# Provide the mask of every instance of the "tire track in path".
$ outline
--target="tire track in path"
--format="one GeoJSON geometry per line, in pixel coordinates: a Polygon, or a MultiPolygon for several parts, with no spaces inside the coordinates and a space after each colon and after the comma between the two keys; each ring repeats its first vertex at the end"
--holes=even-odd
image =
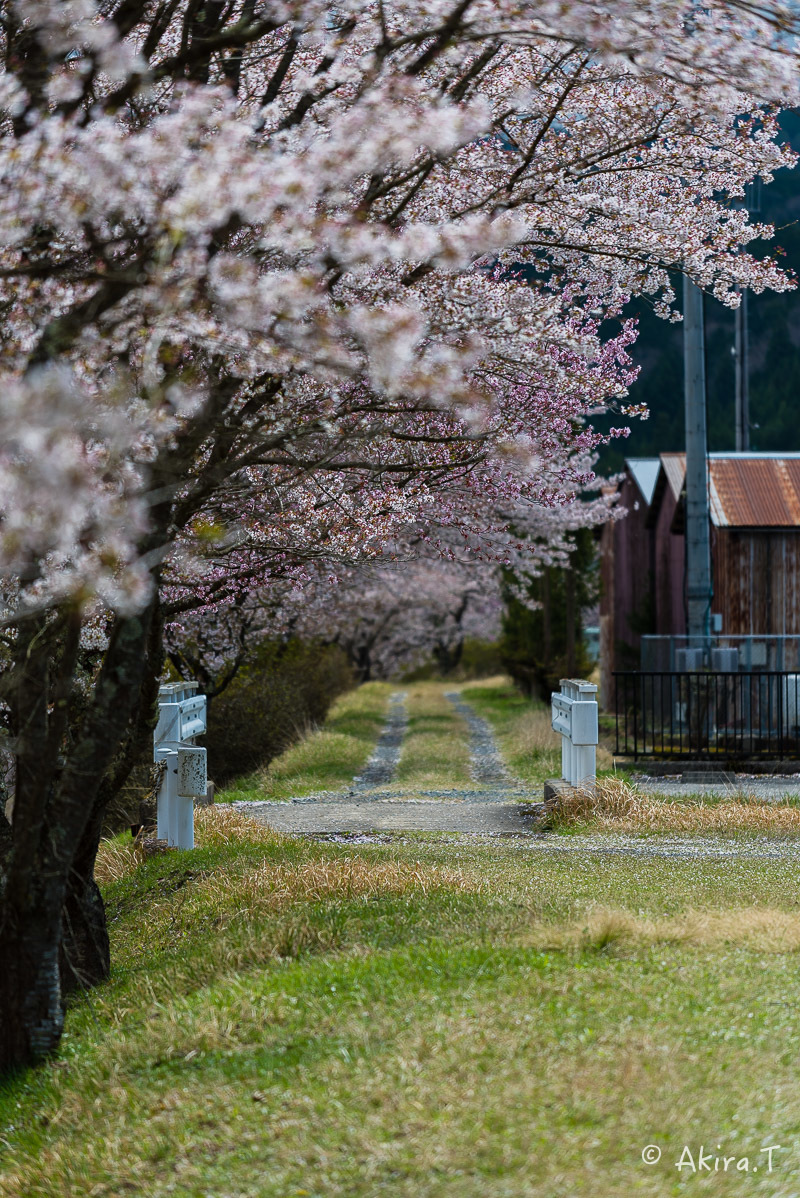
{"type": "Polygon", "coordinates": [[[351,788],[351,792],[365,792],[391,783],[395,777],[401,754],[408,723],[408,713],[406,705],[407,692],[395,692],[390,697],[387,721],[370,758],[360,775],[355,776],[351,788]]]}
{"type": "Polygon", "coordinates": [[[475,781],[491,786],[500,785],[507,787],[512,780],[504,763],[492,729],[486,720],[476,714],[472,707],[464,700],[459,691],[446,691],[445,696],[466,723],[470,734],[469,748],[471,760],[471,773],[475,781]]]}
{"type": "Polygon", "coordinates": [[[388,718],[370,759],[345,793],[329,792],[295,798],[288,802],[242,802],[235,805],[261,821],[285,833],[301,835],[323,835],[427,831],[499,834],[525,834],[532,830],[532,817],[542,806],[518,801],[534,797],[511,778],[503,762],[491,728],[456,692],[446,692],[446,696],[467,725],[474,786],[418,792],[419,797],[399,792],[392,794],[391,785],[395,779],[408,723],[405,692],[396,692],[391,696],[388,718]]]}

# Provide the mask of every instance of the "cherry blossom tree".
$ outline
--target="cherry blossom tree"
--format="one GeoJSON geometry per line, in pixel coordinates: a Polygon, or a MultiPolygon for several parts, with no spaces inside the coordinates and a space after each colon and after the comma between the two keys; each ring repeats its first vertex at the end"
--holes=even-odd
{"type": "Polygon", "coordinates": [[[357,680],[388,679],[432,656],[454,666],[467,636],[491,639],[499,628],[500,597],[496,568],[487,562],[450,560],[429,553],[424,558],[353,567],[332,576],[325,571],[285,597],[286,626],[297,636],[339,646],[347,656],[357,680]]]}
{"type": "Polygon", "coordinates": [[[733,306],[740,287],[791,286],[774,259],[750,256],[746,245],[771,234],[738,205],[748,181],[794,163],[776,139],[779,106],[797,103],[794,5],[744,0],[491,0],[350,0],[332,10],[314,0],[145,0],[9,0],[0,27],[0,298],[0,580],[3,612],[0,699],[16,766],[13,828],[0,819],[3,872],[0,926],[0,1068],[52,1052],[61,1037],[63,988],[102,977],[109,966],[102,907],[91,877],[103,807],[148,739],[163,661],[163,622],[325,563],[338,568],[375,560],[400,538],[445,552],[453,536],[480,561],[503,560],[511,536],[501,512],[555,509],[589,480],[581,467],[599,441],[588,422],[594,410],[626,401],[628,327],[603,344],[600,321],[618,318],[629,295],[648,296],[661,315],[674,316],[669,271],[677,268],[733,306]]]}

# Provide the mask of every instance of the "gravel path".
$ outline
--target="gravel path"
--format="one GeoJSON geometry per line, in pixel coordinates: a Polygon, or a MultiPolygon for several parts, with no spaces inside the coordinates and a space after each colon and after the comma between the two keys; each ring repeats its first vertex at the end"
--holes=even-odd
{"type": "Polygon", "coordinates": [[[254,818],[289,835],[318,836],[327,840],[388,842],[395,836],[410,832],[456,833],[471,840],[509,837],[525,851],[579,858],[596,857],[619,857],[704,861],[746,859],[757,861],[782,860],[800,861],[800,841],[792,840],[660,835],[639,837],[619,834],[562,836],[534,830],[538,805],[474,802],[469,799],[440,801],[381,798],[367,801],[344,801],[295,805],[271,802],[235,804],[254,818]]]}
{"type": "Polygon", "coordinates": [[[286,804],[273,802],[236,803],[236,807],[277,830],[295,835],[341,832],[366,834],[383,831],[420,832],[529,833],[532,827],[532,810],[518,803],[488,802],[467,797],[444,800],[393,798],[382,797],[360,800],[329,800],[286,804]]]}
{"type": "Polygon", "coordinates": [[[474,713],[455,691],[446,695],[468,723],[474,787],[418,791],[411,795],[387,790],[394,778],[408,721],[404,692],[391,695],[389,720],[363,773],[355,777],[348,793],[326,792],[294,798],[289,802],[238,802],[234,806],[282,832],[301,835],[368,834],[379,832],[444,831],[489,834],[529,834],[542,804],[537,802],[520,803],[533,798],[530,792],[513,780],[506,771],[489,724],[474,713]]]}
{"type": "Polygon", "coordinates": [[[753,795],[760,801],[780,801],[793,796],[800,797],[800,776],[794,775],[754,775],[730,774],[719,782],[700,782],[684,781],[681,776],[654,777],[642,776],[635,779],[637,788],[645,793],[660,794],[668,798],[687,797],[693,795],[713,795],[721,798],[727,795],[753,795]]]}
{"type": "Polygon", "coordinates": [[[471,706],[462,699],[460,692],[448,691],[445,696],[465,721],[469,729],[470,737],[471,774],[477,782],[492,784],[509,784],[509,775],[501,756],[492,730],[489,724],[475,713],[471,706]]]}
{"type": "Polygon", "coordinates": [[[529,848],[564,855],[631,856],[641,858],[663,858],[681,860],[709,860],[732,859],[769,860],[779,859],[800,860],[800,841],[785,839],[737,839],[726,837],[655,835],[641,837],[618,834],[563,836],[541,833],[530,837],[529,848]]]}
{"type": "Polygon", "coordinates": [[[390,696],[389,713],[386,724],[379,738],[374,751],[361,774],[354,778],[351,790],[357,792],[367,791],[392,782],[399,762],[408,721],[408,715],[405,703],[407,696],[406,692],[396,692],[390,696]]]}
{"type": "MultiPolygon", "coordinates": [[[[416,791],[412,796],[392,787],[408,722],[405,692],[392,694],[387,722],[369,761],[348,792],[326,792],[295,798],[290,801],[236,802],[234,806],[277,830],[293,835],[318,836],[327,839],[389,839],[409,832],[445,832],[473,838],[512,837],[524,850],[573,856],[627,856],[683,860],[754,859],[800,859],[800,841],[769,839],[749,840],[720,837],[593,835],[562,836],[536,830],[537,818],[544,808],[538,796],[511,778],[502,761],[492,730],[455,691],[445,694],[469,727],[472,774],[476,785],[465,788],[416,791]]],[[[723,783],[691,782],[680,779],[640,777],[636,783],[644,792],[678,796],[702,793],[754,793],[763,798],[778,799],[800,792],[798,777],[757,777],[738,775],[723,783]]]]}

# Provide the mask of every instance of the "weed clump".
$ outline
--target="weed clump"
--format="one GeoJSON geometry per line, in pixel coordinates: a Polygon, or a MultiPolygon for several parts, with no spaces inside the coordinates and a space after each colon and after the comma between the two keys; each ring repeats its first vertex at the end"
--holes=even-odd
{"type": "Polygon", "coordinates": [[[645,832],[727,834],[765,833],[790,836],[800,835],[800,809],[791,803],[769,802],[752,793],[731,791],[720,799],[705,800],[701,795],[689,801],[672,799],[653,794],[645,794],[621,778],[598,779],[595,789],[578,790],[560,799],[550,814],[550,827],[564,829],[588,825],[596,830],[633,834],[645,832]]]}

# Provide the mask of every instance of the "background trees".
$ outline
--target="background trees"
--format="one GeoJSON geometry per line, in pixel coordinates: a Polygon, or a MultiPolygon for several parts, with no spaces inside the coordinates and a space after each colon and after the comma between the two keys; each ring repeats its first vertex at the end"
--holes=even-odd
{"type": "Polygon", "coordinates": [[[792,5],[592,2],[354,4],[333,12],[304,0],[277,9],[258,0],[147,3],[38,0],[7,5],[2,26],[0,97],[0,294],[5,328],[0,363],[0,571],[3,611],[2,712],[16,764],[13,830],[0,822],[4,853],[0,953],[10,964],[0,980],[2,1066],[32,1059],[58,1045],[63,986],[102,977],[108,966],[102,911],[91,875],[103,808],[147,742],[164,654],[163,627],[194,610],[207,614],[252,590],[302,581],[308,569],[360,566],[407,542],[458,560],[505,561],[514,543],[508,520],[556,509],[591,479],[592,414],[627,397],[631,326],[601,339],[601,320],[616,321],[629,294],[646,295],[663,316],[671,311],[670,268],[683,269],[727,303],[736,284],[782,289],[790,283],[771,259],[750,257],[741,247],[770,233],[732,205],[748,180],[794,161],[776,141],[775,104],[795,102],[792,5]]]}

